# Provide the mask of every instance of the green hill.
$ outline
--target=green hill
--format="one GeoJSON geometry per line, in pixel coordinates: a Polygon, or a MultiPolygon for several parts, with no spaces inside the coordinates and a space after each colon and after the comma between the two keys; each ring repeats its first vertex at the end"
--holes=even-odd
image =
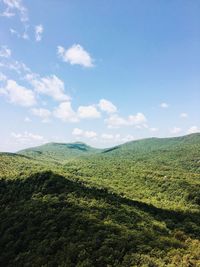
{"type": "Polygon", "coordinates": [[[187,136],[161,139],[153,138],[135,141],[107,149],[96,149],[81,143],[65,144],[51,143],[39,147],[23,150],[16,154],[8,153],[0,153],[0,256],[0,266],[87,267],[153,267],[193,267],[200,266],[200,134],[193,134],[187,136]]]}
{"type": "Polygon", "coordinates": [[[97,153],[102,150],[100,150],[95,148],[93,148],[85,144],[80,142],[75,142],[77,143],[66,143],[68,144],[62,143],[48,143],[44,145],[32,148],[29,148],[18,152],[18,155],[19,154],[31,157],[37,159],[41,159],[51,161],[61,161],[74,158],[79,157],[83,155],[91,155],[97,153]]]}

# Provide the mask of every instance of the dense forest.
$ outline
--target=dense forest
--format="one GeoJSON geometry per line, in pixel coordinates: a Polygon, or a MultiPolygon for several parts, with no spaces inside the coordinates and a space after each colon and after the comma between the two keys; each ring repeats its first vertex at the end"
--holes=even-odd
{"type": "Polygon", "coordinates": [[[168,266],[187,267],[200,266],[200,134],[193,134],[187,136],[163,139],[153,138],[131,142],[115,147],[107,149],[96,149],[82,143],[65,144],[51,143],[39,147],[27,149],[16,153],[0,153],[0,266],[69,267],[133,267],[138,266],[151,267],[168,266]]]}

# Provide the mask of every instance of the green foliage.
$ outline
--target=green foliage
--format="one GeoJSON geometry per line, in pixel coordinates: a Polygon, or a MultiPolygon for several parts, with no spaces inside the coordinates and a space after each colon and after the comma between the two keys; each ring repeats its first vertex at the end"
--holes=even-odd
{"type": "Polygon", "coordinates": [[[26,149],[18,152],[18,154],[45,161],[62,161],[64,160],[76,158],[82,155],[92,155],[101,151],[100,149],[96,149],[89,146],[85,144],[80,142],[64,144],[60,143],[50,143],[40,146],[33,148],[26,149]]]}
{"type": "Polygon", "coordinates": [[[26,266],[97,267],[112,267],[156,266],[181,267],[200,266],[200,134],[195,134],[183,137],[167,139],[150,139],[132,142],[111,149],[101,150],[93,149],[82,143],[72,144],[49,144],[33,149],[28,149],[18,154],[0,153],[0,162],[0,266],[26,266]]]}

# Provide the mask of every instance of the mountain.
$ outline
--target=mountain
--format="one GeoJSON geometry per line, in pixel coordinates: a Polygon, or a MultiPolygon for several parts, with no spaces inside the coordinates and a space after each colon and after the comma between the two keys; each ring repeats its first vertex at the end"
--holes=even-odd
{"type": "Polygon", "coordinates": [[[188,149],[192,150],[198,146],[200,146],[200,133],[197,133],[184,136],[171,138],[151,138],[139,140],[131,141],[121,145],[116,146],[106,149],[100,149],[94,148],[86,144],[81,142],[69,143],[49,143],[36,147],[25,149],[17,152],[17,154],[27,156],[33,158],[50,160],[61,161],[69,159],[72,159],[83,156],[92,156],[96,154],[108,154],[114,156],[120,156],[133,155],[131,156],[142,155],[152,153],[158,151],[162,152],[188,149]]]}
{"type": "Polygon", "coordinates": [[[196,134],[192,134],[184,136],[179,137],[167,138],[150,138],[132,141],[126,143],[115,147],[104,150],[104,153],[110,152],[114,151],[115,153],[118,152],[120,153],[125,151],[126,152],[130,151],[134,153],[152,152],[158,150],[169,150],[183,147],[190,146],[190,148],[193,148],[193,146],[200,145],[200,133],[194,133],[196,134]]]}
{"type": "Polygon", "coordinates": [[[27,149],[14,154],[10,153],[0,153],[0,231],[1,235],[0,244],[0,266],[37,266],[101,267],[130,267],[134,266],[177,267],[181,266],[190,267],[200,266],[200,133],[174,138],[152,138],[134,141],[107,149],[96,149],[80,142],[69,144],[50,143],[39,147],[27,149]]]}
{"type": "Polygon", "coordinates": [[[74,143],[48,143],[40,146],[19,151],[18,154],[27,156],[33,158],[42,160],[40,159],[51,161],[61,161],[74,158],[79,157],[83,155],[91,155],[97,153],[101,151],[100,149],[93,148],[81,142],[78,142],[74,143]]]}

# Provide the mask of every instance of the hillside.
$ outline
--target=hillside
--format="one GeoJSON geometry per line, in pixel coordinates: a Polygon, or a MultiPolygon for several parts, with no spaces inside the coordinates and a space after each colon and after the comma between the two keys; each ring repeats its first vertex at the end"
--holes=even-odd
{"type": "Polygon", "coordinates": [[[199,218],[199,213],[188,213],[169,211],[139,202],[130,200],[105,190],[92,187],[87,187],[80,183],[71,181],[64,177],[56,175],[50,172],[45,172],[32,175],[25,180],[7,181],[3,179],[0,183],[0,203],[2,208],[0,212],[1,218],[1,238],[0,245],[1,249],[0,262],[1,266],[123,266],[182,266],[184,255],[188,255],[186,262],[192,262],[194,267],[200,256],[200,244],[198,238],[200,231],[198,222],[199,218]],[[176,265],[169,265],[172,261],[176,265]]]}
{"type": "Polygon", "coordinates": [[[100,150],[95,148],[93,148],[85,144],[80,142],[75,142],[77,143],[66,143],[68,144],[62,143],[47,143],[47,144],[32,148],[29,148],[18,152],[18,154],[28,156],[37,159],[41,159],[51,161],[60,161],[64,160],[71,159],[82,156],[83,155],[91,155],[97,153],[102,150],[100,150]]]}
{"type": "Polygon", "coordinates": [[[2,208],[0,212],[0,231],[1,235],[0,244],[0,266],[30,266],[109,267],[113,266],[120,267],[152,267],[176,266],[193,267],[200,266],[200,134],[193,134],[181,137],[160,139],[154,138],[130,142],[113,148],[100,150],[93,148],[81,143],[67,144],[61,144],[53,143],[21,151],[17,154],[7,153],[0,153],[0,204],[2,208]]]}
{"type": "Polygon", "coordinates": [[[200,134],[193,134],[187,136],[163,139],[153,138],[130,142],[114,148],[106,150],[102,153],[88,158],[82,158],[80,169],[80,161],[73,162],[74,169],[83,177],[87,177],[87,180],[99,186],[103,185],[110,188],[115,191],[125,195],[132,199],[139,199],[143,201],[151,203],[160,207],[186,208],[190,209],[192,204],[198,202],[200,189],[200,134]],[[191,196],[193,192],[197,197],[191,196]],[[188,198],[191,200],[189,203],[188,198]]]}

